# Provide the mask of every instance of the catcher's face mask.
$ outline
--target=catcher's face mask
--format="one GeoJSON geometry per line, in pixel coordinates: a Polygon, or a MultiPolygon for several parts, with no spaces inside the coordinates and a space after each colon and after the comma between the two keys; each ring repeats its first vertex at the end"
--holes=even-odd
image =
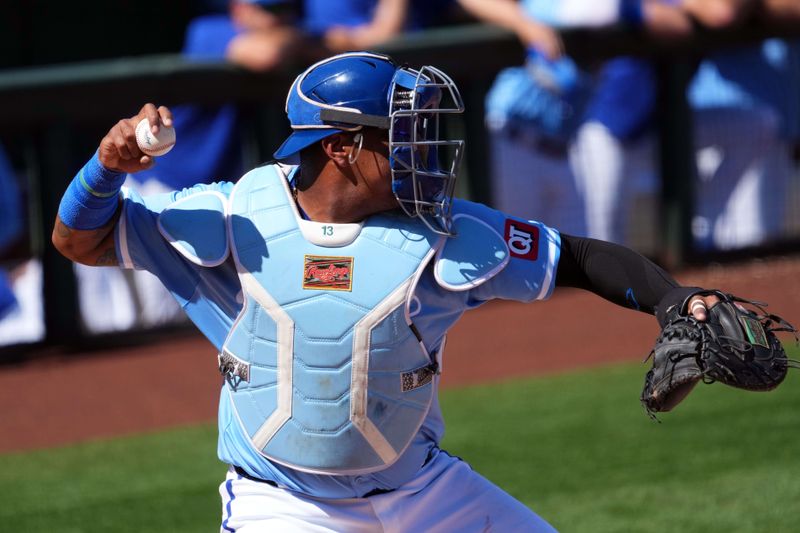
{"type": "Polygon", "coordinates": [[[464,109],[463,102],[457,88],[451,79],[441,71],[431,66],[425,66],[418,70],[401,68],[396,71],[390,93],[390,115],[389,142],[392,189],[401,207],[409,216],[418,217],[434,232],[446,235],[453,235],[451,212],[456,177],[463,153],[463,140],[441,140],[442,117],[449,114],[462,113],[464,109]]]}

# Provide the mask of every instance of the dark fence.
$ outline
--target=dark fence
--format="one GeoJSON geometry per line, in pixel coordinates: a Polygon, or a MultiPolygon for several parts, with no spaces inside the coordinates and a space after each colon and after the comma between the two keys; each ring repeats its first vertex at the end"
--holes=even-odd
{"type": "MultiPolygon", "coordinates": [[[[21,248],[41,259],[44,300],[44,344],[75,345],[88,340],[79,326],[75,278],[70,264],[49,245],[49,234],[62,191],[75,172],[91,154],[103,134],[117,119],[134,114],[145,101],[169,105],[182,103],[219,104],[234,102],[251,111],[250,138],[246,164],[254,165],[267,160],[289,130],[282,108],[287,88],[302,64],[266,74],[255,74],[225,63],[191,63],[176,55],[161,55],[12,70],[0,72],[0,140],[10,149],[28,181],[28,212],[32,239],[21,248]]],[[[713,50],[758,41],[766,37],[800,35],[799,29],[751,27],[733,32],[703,33],[689,42],[667,44],[624,29],[565,32],[563,36],[567,52],[585,66],[622,54],[647,56],[657,64],[660,81],[658,129],[660,150],[661,202],[656,218],[656,232],[645,253],[671,267],[712,257],[694,252],[691,245],[692,181],[694,174],[694,153],[691,138],[691,118],[686,99],[686,85],[699,58],[713,50]]],[[[491,27],[477,25],[445,28],[409,34],[380,48],[402,62],[436,65],[453,76],[464,94],[467,111],[462,122],[467,142],[466,166],[459,195],[491,204],[489,153],[484,117],[484,98],[496,74],[504,67],[521,64],[525,53],[514,35],[491,27]]],[[[790,235],[771,250],[800,250],[796,236],[790,235]]],[[[726,255],[766,253],[768,249],[750,249],[726,255]]]]}

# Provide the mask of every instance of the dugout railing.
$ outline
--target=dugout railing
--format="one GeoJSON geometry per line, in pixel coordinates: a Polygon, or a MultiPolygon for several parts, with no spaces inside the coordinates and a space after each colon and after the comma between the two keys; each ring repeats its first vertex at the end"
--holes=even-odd
{"type": "MultiPolygon", "coordinates": [[[[0,75],[0,139],[18,155],[28,182],[30,252],[42,259],[45,333],[44,345],[84,345],[88,338],[77,325],[76,283],[70,264],[49,245],[50,228],[64,187],[114,120],[133,114],[143,102],[218,104],[234,102],[251,110],[245,150],[247,166],[269,160],[271,152],[285,136],[288,125],[283,112],[285,93],[300,65],[265,74],[255,74],[229,64],[188,62],[178,55],[160,55],[3,71],[0,75]]],[[[684,91],[698,57],[717,48],[753,42],[772,36],[800,36],[799,28],[770,28],[755,26],[734,31],[702,33],[687,42],[667,43],[630,30],[615,28],[601,31],[575,30],[562,33],[567,53],[586,66],[613,56],[628,54],[648,56],[657,63],[660,80],[659,117],[661,196],[657,240],[650,252],[656,260],[671,267],[699,261],[774,251],[798,251],[800,244],[795,234],[768,249],[749,249],[710,256],[694,253],[691,246],[692,180],[694,165],[690,115],[684,91]]],[[[489,172],[483,99],[499,69],[523,62],[524,50],[513,34],[481,24],[438,29],[406,35],[379,48],[404,63],[436,65],[453,76],[463,93],[467,110],[462,123],[467,142],[465,171],[460,194],[476,200],[490,202],[489,172]]]]}

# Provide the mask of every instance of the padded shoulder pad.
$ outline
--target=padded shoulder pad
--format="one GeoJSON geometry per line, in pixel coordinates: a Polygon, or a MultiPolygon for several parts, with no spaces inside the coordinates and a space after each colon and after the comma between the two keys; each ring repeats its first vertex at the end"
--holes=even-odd
{"type": "Polygon", "coordinates": [[[200,266],[213,267],[222,264],[229,255],[229,243],[227,235],[226,216],[227,198],[220,193],[215,191],[202,191],[177,200],[165,208],[158,217],[158,228],[163,237],[168,240],[175,249],[190,261],[200,266]]]}
{"type": "Polygon", "coordinates": [[[444,244],[437,252],[435,261],[434,274],[437,281],[444,288],[454,291],[465,291],[478,286],[495,276],[506,266],[510,258],[507,246],[503,239],[489,224],[474,216],[467,214],[456,214],[453,219],[457,236],[446,239],[444,244]]]}

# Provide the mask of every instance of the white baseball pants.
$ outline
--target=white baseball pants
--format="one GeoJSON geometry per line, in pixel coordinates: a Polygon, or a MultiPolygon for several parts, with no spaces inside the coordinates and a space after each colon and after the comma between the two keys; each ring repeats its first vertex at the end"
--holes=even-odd
{"type": "Polygon", "coordinates": [[[388,533],[553,532],[554,528],[514,498],[471,469],[466,462],[441,451],[420,472],[416,478],[394,491],[364,498],[342,499],[319,499],[244,478],[230,469],[220,488],[222,499],[222,519],[221,532],[255,533],[260,532],[305,533],[388,533]]]}

